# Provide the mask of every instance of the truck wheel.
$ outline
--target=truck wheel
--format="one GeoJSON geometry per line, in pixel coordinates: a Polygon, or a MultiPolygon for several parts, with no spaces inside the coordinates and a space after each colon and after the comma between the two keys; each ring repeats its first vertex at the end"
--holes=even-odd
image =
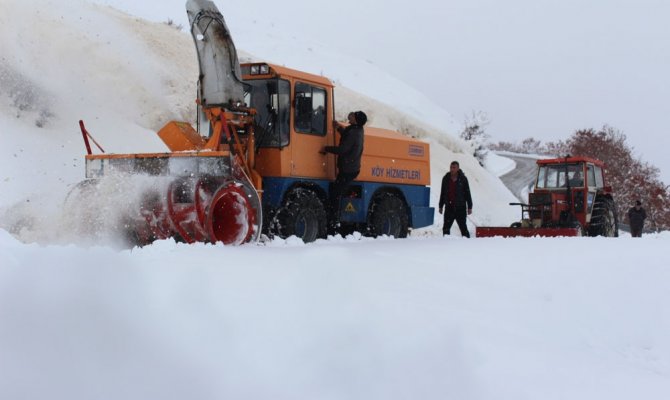
{"type": "Polygon", "coordinates": [[[618,222],[614,201],[608,198],[598,197],[595,202],[591,219],[589,234],[591,236],[618,237],[618,222]]]}
{"type": "Polygon", "coordinates": [[[368,232],[375,237],[382,235],[392,236],[396,238],[403,238],[407,237],[408,231],[408,218],[406,206],[402,200],[397,196],[390,193],[386,193],[374,202],[370,212],[368,227],[368,232]]]}
{"type": "Polygon", "coordinates": [[[312,242],[319,238],[326,238],[327,218],[325,208],[322,202],[315,192],[302,188],[297,188],[291,192],[282,208],[279,209],[273,220],[272,225],[277,235],[283,238],[287,238],[294,235],[300,238],[306,243],[312,242]]]}

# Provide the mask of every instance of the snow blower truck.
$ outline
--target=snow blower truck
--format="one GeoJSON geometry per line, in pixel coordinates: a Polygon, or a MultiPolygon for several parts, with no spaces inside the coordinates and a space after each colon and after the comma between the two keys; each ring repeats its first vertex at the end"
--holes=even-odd
{"type": "Polygon", "coordinates": [[[492,237],[496,236],[509,237],[530,237],[537,236],[546,237],[569,236],[597,236],[614,237],[618,236],[618,222],[615,204],[612,195],[612,188],[606,185],[604,163],[595,159],[584,157],[568,157],[537,160],[538,169],[534,189],[529,195],[528,204],[520,203],[509,203],[514,206],[521,206],[521,221],[512,223],[510,227],[476,227],[476,237],[492,237]]]}
{"type": "MultiPolygon", "coordinates": [[[[86,180],[75,187],[73,196],[85,201],[105,195],[102,182],[110,176],[122,176],[121,181],[137,180],[133,204],[114,217],[116,229],[122,230],[132,244],[144,245],[158,239],[173,238],[187,243],[200,242],[239,244],[258,240],[261,233],[284,238],[294,235],[307,242],[326,237],[330,214],[327,209],[331,185],[336,175],[335,155],[319,153],[324,146],[335,144],[333,83],[326,78],[267,63],[252,63],[240,65],[235,47],[222,15],[212,1],[204,0],[188,0],[186,6],[199,64],[197,128],[185,122],[170,122],[157,133],[171,152],[150,154],[92,154],[89,134],[82,121],[80,125],[86,146],[86,180]]],[[[340,203],[340,234],[357,230],[373,236],[384,235],[404,238],[410,229],[432,225],[434,209],[429,206],[430,182],[429,147],[427,143],[388,130],[366,127],[361,174],[349,187],[340,203]]],[[[89,210],[93,225],[100,222],[95,210],[89,210]]]]}

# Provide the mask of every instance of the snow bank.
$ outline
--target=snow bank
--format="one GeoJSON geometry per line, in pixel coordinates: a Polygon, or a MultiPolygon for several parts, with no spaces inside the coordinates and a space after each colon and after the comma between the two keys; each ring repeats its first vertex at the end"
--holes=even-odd
{"type": "MultiPolygon", "coordinates": [[[[82,179],[84,174],[83,155],[85,151],[78,125],[79,118],[85,120],[89,130],[107,151],[118,152],[165,151],[165,147],[153,132],[170,119],[184,119],[194,114],[193,95],[195,88],[192,78],[186,79],[181,74],[189,70],[190,63],[181,59],[195,58],[192,47],[183,46],[184,41],[174,39],[185,35],[160,24],[151,24],[130,18],[123,14],[82,1],[51,1],[39,0],[31,2],[10,0],[0,3],[0,42],[3,52],[0,65],[0,208],[26,201],[35,202],[47,196],[51,202],[62,203],[64,188],[82,179]],[[175,57],[160,46],[150,46],[152,36],[141,30],[149,26],[164,45],[169,43],[175,53],[185,52],[186,57],[175,57]]],[[[190,66],[191,77],[197,75],[197,67],[190,66]]]]}
{"type": "Polygon", "coordinates": [[[411,239],[403,240],[335,239],[307,245],[286,240],[259,246],[180,245],[167,240],[142,249],[118,252],[111,249],[26,245],[0,231],[0,398],[138,399],[303,398],[392,399],[492,399],[549,398],[594,399],[665,398],[670,392],[670,313],[668,235],[646,235],[641,239],[566,238],[560,239],[411,239]],[[575,257],[547,257],[558,249],[575,257]]]}
{"type": "Polygon", "coordinates": [[[490,172],[496,176],[500,177],[513,170],[516,168],[516,162],[509,158],[502,156],[496,152],[489,151],[486,155],[484,162],[484,167],[490,172]]]}

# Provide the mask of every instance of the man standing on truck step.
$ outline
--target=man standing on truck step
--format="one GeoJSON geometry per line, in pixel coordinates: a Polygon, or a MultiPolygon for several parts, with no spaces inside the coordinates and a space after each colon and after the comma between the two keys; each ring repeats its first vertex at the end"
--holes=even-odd
{"type": "Polygon", "coordinates": [[[327,146],[321,151],[324,153],[332,153],[338,155],[337,163],[338,173],[335,181],[331,186],[329,197],[330,197],[331,228],[336,228],[339,224],[339,208],[340,200],[344,192],[349,185],[360,173],[364,141],[364,126],[367,121],[367,117],[365,113],[361,111],[357,111],[348,113],[348,119],[349,125],[345,127],[340,124],[336,121],[332,121],[334,126],[341,136],[340,141],[338,146],[327,146]]]}
{"type": "Polygon", "coordinates": [[[473,205],[468,180],[461,170],[458,161],[453,161],[450,166],[450,171],[446,173],[442,180],[441,193],[439,203],[439,213],[442,214],[445,207],[444,216],[443,235],[449,235],[452,224],[456,221],[463,237],[470,237],[466,222],[467,215],[471,215],[473,205]]]}

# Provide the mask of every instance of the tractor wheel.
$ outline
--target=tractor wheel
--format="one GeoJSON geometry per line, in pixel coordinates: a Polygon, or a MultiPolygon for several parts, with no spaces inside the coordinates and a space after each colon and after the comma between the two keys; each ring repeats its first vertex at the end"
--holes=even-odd
{"type": "Polygon", "coordinates": [[[294,235],[300,238],[306,243],[312,242],[319,238],[326,238],[327,217],[325,208],[321,200],[316,193],[310,190],[302,188],[297,188],[290,193],[282,208],[277,211],[271,225],[271,230],[279,236],[283,238],[287,238],[294,235]]]}
{"type": "Polygon", "coordinates": [[[591,236],[618,237],[618,222],[617,215],[614,203],[610,198],[598,197],[595,202],[590,223],[589,234],[591,236]]]}
{"type": "Polygon", "coordinates": [[[408,231],[408,216],[406,207],[402,199],[396,195],[389,193],[385,193],[373,202],[368,219],[368,233],[374,237],[382,235],[392,236],[396,238],[403,238],[407,237],[408,231]]]}

